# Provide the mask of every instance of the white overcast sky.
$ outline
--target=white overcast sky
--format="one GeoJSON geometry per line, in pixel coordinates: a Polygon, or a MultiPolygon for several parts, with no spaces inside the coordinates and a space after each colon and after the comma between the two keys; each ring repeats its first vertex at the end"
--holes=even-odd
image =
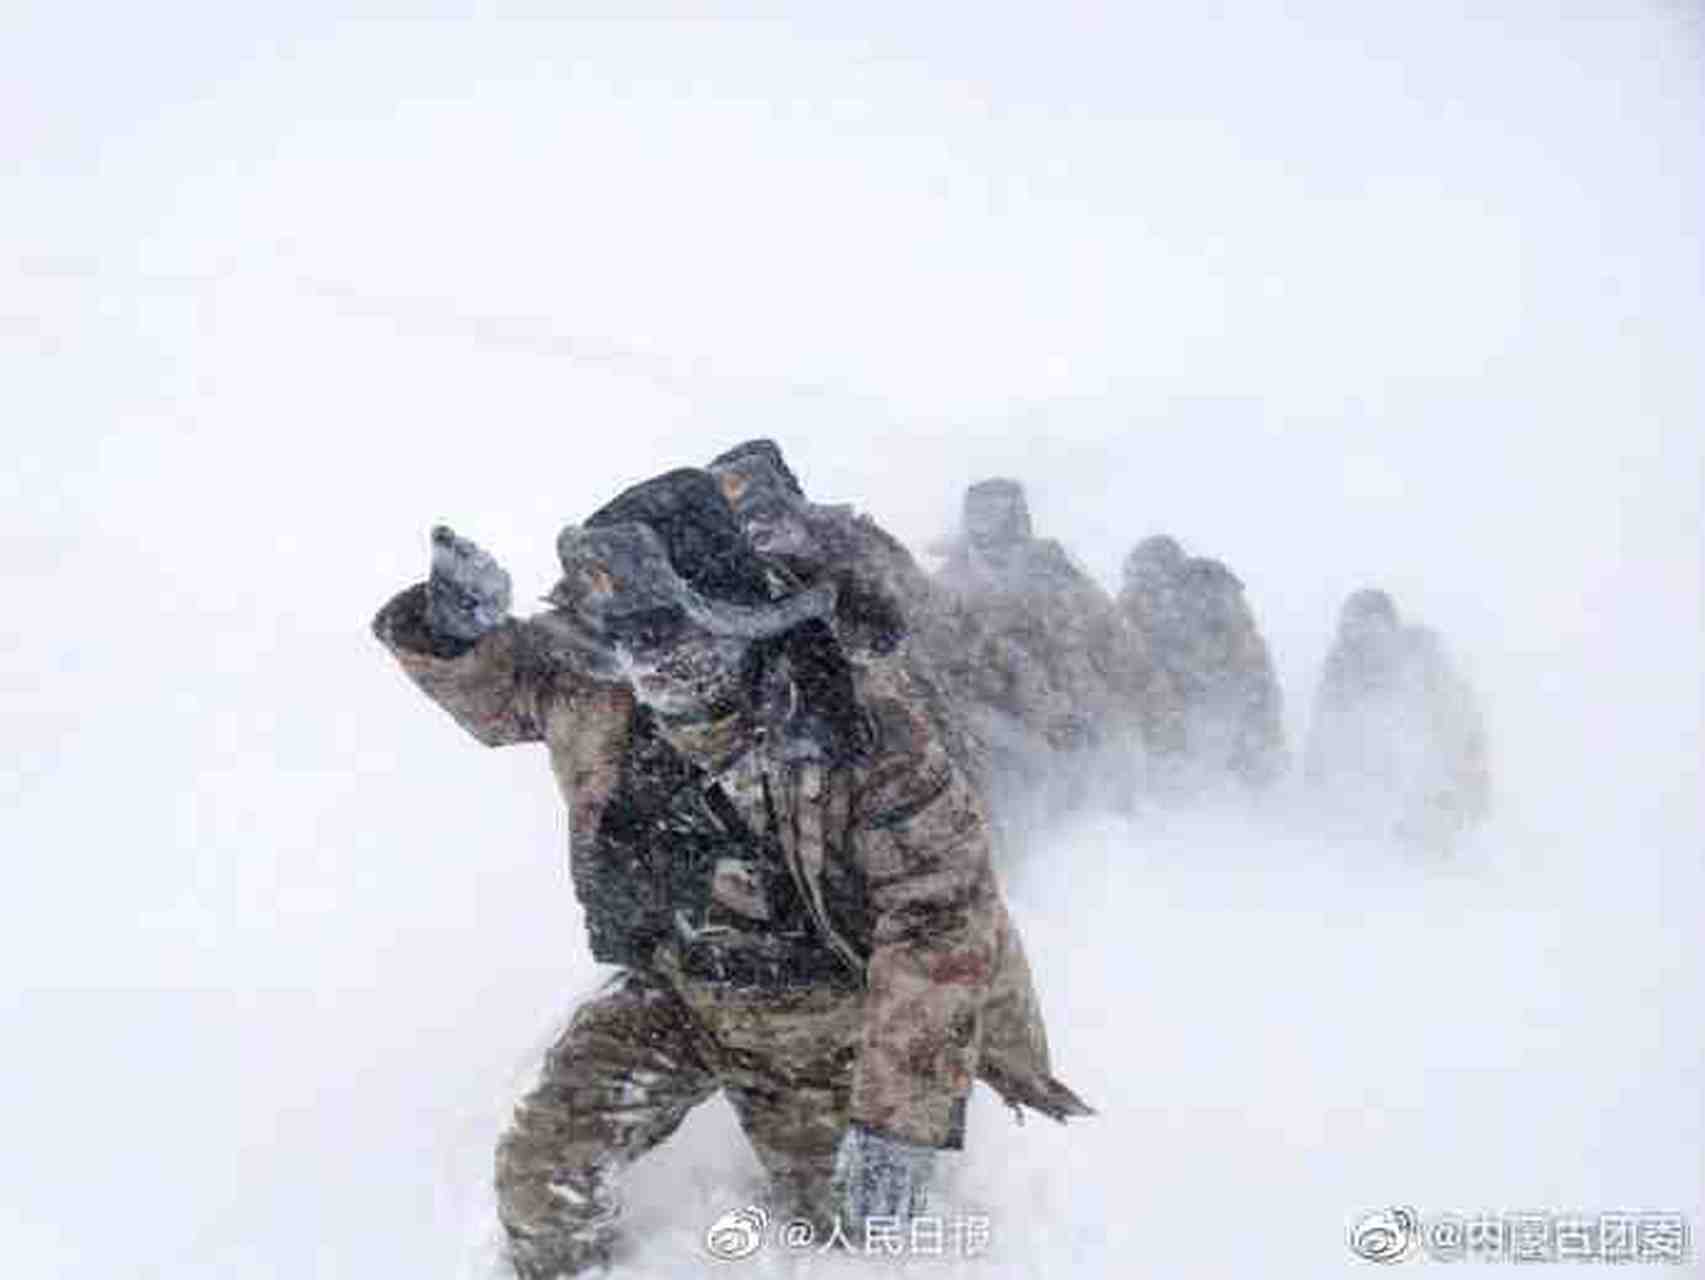
{"type": "MultiPolygon", "coordinates": [[[[18,445],[4,527],[55,557],[68,545],[175,584],[264,577],[329,593],[301,624],[334,632],[419,561],[423,527],[442,518],[491,545],[529,591],[549,585],[553,531],[625,483],[755,433],[781,437],[815,497],[857,500],[917,546],[945,529],[963,483],[997,471],[1026,477],[1040,522],[1109,582],[1132,541],[1164,527],[1245,576],[1300,705],[1339,598],[1379,580],[1474,652],[1544,648],[1540,630],[1586,636],[1613,614],[1668,638],[1697,633],[1705,264],[1705,35],[1696,5],[1315,5],[794,7],[760,16],[703,10],[533,8],[350,18],[318,8],[25,6],[5,26],[0,352],[18,445]],[[324,582],[338,555],[373,568],[324,582]]],[[[58,573],[42,590],[87,603],[88,577],[58,573]]]]}
{"type": "MultiPolygon", "coordinates": [[[[11,791],[50,831],[63,801],[99,778],[181,837],[207,773],[261,742],[327,769],[328,706],[339,707],[338,751],[388,743],[370,699],[397,694],[362,634],[372,608],[421,570],[426,526],[448,519],[511,566],[523,596],[549,587],[555,530],[631,481],[759,433],[780,437],[815,497],[856,500],[917,546],[946,529],[964,483],[1000,471],[1026,478],[1039,521],[1108,582],[1136,538],[1166,528],[1242,573],[1273,642],[1297,729],[1339,599],[1371,580],[1444,629],[1488,695],[1520,797],[1599,778],[1607,734],[1679,805],[1698,776],[1705,46],[1697,8],[1310,4],[1191,8],[797,7],[778,15],[336,17],[324,11],[50,6],[8,12],[1,59],[0,380],[14,445],[0,521],[12,551],[8,716],[26,742],[11,791]]],[[[160,903],[178,902],[178,879],[132,863],[117,872],[160,903]]],[[[44,870],[50,899],[76,887],[44,870]]]]}

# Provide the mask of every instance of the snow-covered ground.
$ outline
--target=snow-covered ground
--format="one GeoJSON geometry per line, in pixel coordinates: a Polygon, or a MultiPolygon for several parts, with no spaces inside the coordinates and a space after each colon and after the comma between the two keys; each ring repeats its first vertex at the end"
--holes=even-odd
{"type": "MultiPolygon", "coordinates": [[[[968,480],[1022,475],[1038,519],[1107,583],[1135,539],[1164,528],[1239,572],[1275,652],[1295,740],[1342,596],[1373,580],[1446,635],[1488,703],[1498,814],[1450,864],[1324,839],[1289,794],[1259,814],[1085,821],[1007,871],[1064,1078],[1101,1108],[1086,1124],[1020,1126],[981,1095],[943,1206],[990,1229],[987,1257],[907,1266],[977,1276],[1299,1276],[1355,1267],[1344,1233],[1360,1211],[1674,1210],[1705,1224],[1701,564],[1701,27],[1687,6],[1628,6],[1618,19],[1320,3],[1191,16],[800,10],[788,21],[340,20],[309,4],[263,22],[251,12],[10,8],[0,20],[0,418],[10,427],[0,506],[5,891],[0,908],[0,1257],[18,1278],[487,1280],[491,1143],[559,1020],[596,982],[563,866],[565,818],[539,751],[479,749],[407,686],[365,631],[374,608],[425,568],[427,527],[446,519],[499,554],[523,599],[550,586],[555,532],[630,481],[761,433],[779,437],[814,497],[857,501],[916,547],[942,533],[968,480]]],[[[632,1177],[632,1275],[702,1276],[704,1229],[750,1196],[754,1165],[717,1101],[632,1177]]],[[[843,1265],[767,1252],[720,1274],[835,1274],[843,1265]]]]}
{"type": "MultiPolygon", "coordinates": [[[[1597,841],[1558,846],[1553,832],[1494,829],[1455,866],[1413,866],[1388,849],[1324,845],[1274,822],[1180,820],[1087,825],[1057,840],[1009,878],[1011,893],[1033,954],[1061,1073],[1102,1112],[1081,1125],[1023,1124],[979,1092],[967,1152],[950,1164],[941,1217],[989,1224],[988,1251],[973,1260],[911,1258],[909,1270],[969,1276],[1327,1274],[1354,1267],[1344,1231],[1357,1212],[1396,1203],[1437,1211],[1654,1209],[1701,1213],[1701,991],[1696,848],[1646,836],[1637,870],[1597,841]]],[[[6,1237],[21,1276],[497,1276],[488,1181],[491,1142],[560,1016],[599,976],[582,952],[569,894],[542,842],[504,821],[482,849],[470,830],[419,848],[418,877],[453,881],[467,901],[426,903],[398,884],[380,913],[354,903],[291,931],[302,987],[237,985],[217,947],[181,986],[31,990],[6,1009],[6,1237]],[[367,965],[337,945],[369,928],[367,965]]],[[[633,1171],[631,1275],[685,1278],[705,1274],[704,1232],[715,1218],[752,1200],[756,1170],[725,1104],[707,1103],[675,1140],[633,1171]]],[[[769,1250],[727,1274],[841,1274],[833,1265],[769,1250]]],[[[508,801],[467,793],[455,812],[508,801]]],[[[105,895],[97,858],[84,891],[105,895]]],[[[340,860],[359,884],[359,855],[340,860]]]]}
{"type": "MultiPolygon", "coordinates": [[[[1701,1203],[1700,949],[1690,909],[1701,883],[1696,867],[1669,886],[1671,902],[1555,856],[1539,874],[1489,860],[1514,831],[1491,836],[1453,868],[1406,865],[1389,849],[1323,846],[1303,834],[1237,820],[1182,820],[1152,825],[1090,824],[1062,838],[1013,878],[1012,891],[1038,968],[1061,1072],[1102,1110],[1083,1125],[1018,1124],[980,1092],[967,1154],[957,1159],[936,1214],[945,1224],[987,1222],[989,1246],[974,1262],[914,1253],[900,1271],[998,1277],[1127,1274],[1317,1276],[1366,1268],[1346,1248],[1346,1225],[1365,1211],[1395,1204],[1457,1214],[1649,1208],[1696,1214],[1701,1203]]],[[[634,1180],[635,1276],[703,1275],[705,1228],[723,1212],[748,1202],[753,1169],[729,1110],[716,1104],[634,1180]]],[[[799,1262],[776,1247],[741,1265],[758,1275],[861,1273],[799,1262]]],[[[476,1249],[468,1276],[503,1275],[476,1249]]]]}

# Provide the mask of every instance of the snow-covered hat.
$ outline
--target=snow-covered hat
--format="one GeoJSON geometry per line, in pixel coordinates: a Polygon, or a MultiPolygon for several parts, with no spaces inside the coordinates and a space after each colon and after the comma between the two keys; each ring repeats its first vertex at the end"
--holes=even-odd
{"type": "Polygon", "coordinates": [[[1186,555],[1177,539],[1168,534],[1154,534],[1137,543],[1126,558],[1123,568],[1125,580],[1132,583],[1143,583],[1175,577],[1185,567],[1186,555]]]}
{"type": "Polygon", "coordinates": [[[778,445],[772,439],[760,438],[743,442],[719,455],[709,463],[707,469],[719,479],[724,495],[737,511],[745,503],[760,498],[782,501],[791,505],[803,500],[804,495],[798,479],[787,464],[778,445]]]}
{"type": "Polygon", "coordinates": [[[760,641],[774,638],[811,619],[828,617],[833,611],[834,588],[826,584],[778,601],[744,605],[700,594],[677,572],[658,533],[645,523],[629,523],[565,528],[557,541],[563,576],[547,600],[557,608],[548,618],[571,629],[591,649],[653,654],[698,639],[760,641]]]}
{"type": "Polygon", "coordinates": [[[1398,625],[1399,619],[1393,598],[1384,590],[1370,587],[1357,590],[1347,597],[1340,611],[1340,626],[1354,626],[1379,625],[1393,629],[1398,625]]]}

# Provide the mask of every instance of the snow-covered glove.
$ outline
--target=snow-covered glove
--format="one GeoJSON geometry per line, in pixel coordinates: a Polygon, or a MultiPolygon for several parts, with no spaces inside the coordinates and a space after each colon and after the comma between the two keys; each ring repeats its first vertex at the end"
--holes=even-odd
{"type": "Polygon", "coordinates": [[[511,598],[511,576],[499,566],[493,557],[471,541],[457,536],[448,526],[438,525],[431,532],[432,558],[427,590],[427,624],[437,635],[472,644],[502,622],[508,611],[511,598]]]}
{"type": "Polygon", "coordinates": [[[925,1210],[927,1185],[934,1166],[935,1149],[894,1139],[854,1124],[849,1127],[837,1151],[833,1178],[835,1198],[842,1222],[855,1231],[874,1218],[914,1218],[925,1210]]]}

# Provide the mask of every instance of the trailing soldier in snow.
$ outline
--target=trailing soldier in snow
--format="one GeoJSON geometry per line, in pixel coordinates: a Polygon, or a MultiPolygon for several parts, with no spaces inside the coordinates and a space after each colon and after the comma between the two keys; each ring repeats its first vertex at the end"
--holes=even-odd
{"type": "Polygon", "coordinates": [[[1175,750],[1152,761],[1157,790],[1181,799],[1223,792],[1228,784],[1256,790],[1270,786],[1285,774],[1289,760],[1283,726],[1281,693],[1271,658],[1239,579],[1219,560],[1187,557],[1176,539],[1157,534],[1139,543],[1126,559],[1119,605],[1122,613],[1143,637],[1153,661],[1165,674],[1176,699],[1175,750]]]}
{"type": "Polygon", "coordinates": [[[1123,620],[1110,597],[1053,540],[1034,537],[1023,487],[1015,480],[996,478],[973,484],[965,492],[961,535],[953,541],[935,582],[951,603],[927,634],[932,659],[993,759],[994,791],[1009,808],[1005,820],[1022,832],[1090,807],[1127,810],[1143,786],[1144,756],[1172,750],[1175,720],[1172,690],[1151,661],[1141,636],[1123,620]],[[1009,807],[1029,800],[1028,811],[1009,807]]]}
{"type": "Polygon", "coordinates": [[[508,579],[486,553],[445,530],[435,531],[432,577],[384,606],[374,629],[412,679],[482,743],[544,742],[571,817],[571,864],[596,956],[623,965],[611,984],[575,1012],[498,1147],[498,1201],[516,1271],[527,1280],[582,1270],[608,1258],[615,1239],[621,1168],[672,1134],[691,1108],[720,1090],[728,1096],[785,1209],[825,1223],[915,1212],[934,1152],[961,1145],[965,1099],[979,1077],[1010,1102],[1062,1119],[1089,1109],[1051,1075],[1045,1036],[1022,949],[994,882],[982,802],[948,752],[904,663],[849,658],[835,632],[836,589],[825,583],[774,599],[766,568],[741,536],[716,480],[703,471],[677,471],[635,487],[558,542],[563,572],[547,611],[523,622],[507,616],[508,579]]]}
{"type": "Polygon", "coordinates": [[[1437,852],[1447,851],[1461,833],[1484,819],[1490,808],[1490,779],[1485,728],[1475,695],[1431,628],[1402,624],[1391,596],[1380,589],[1354,591],[1341,608],[1336,640],[1325,664],[1314,704],[1305,760],[1305,779],[1329,812],[1352,828],[1437,852]]]}

